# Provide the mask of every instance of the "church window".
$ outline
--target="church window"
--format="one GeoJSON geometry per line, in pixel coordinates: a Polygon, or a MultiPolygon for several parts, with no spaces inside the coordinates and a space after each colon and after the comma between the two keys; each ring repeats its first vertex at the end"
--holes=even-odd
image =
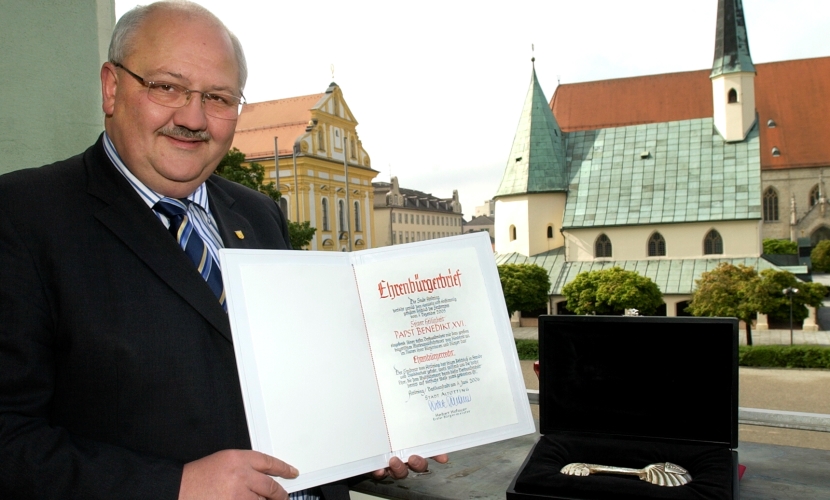
{"type": "Polygon", "coordinates": [[[343,200],[339,200],[338,205],[338,213],[339,231],[346,231],[346,216],[345,203],[343,200]]]}
{"type": "Polygon", "coordinates": [[[737,91],[733,88],[729,90],[728,95],[728,103],[737,103],[738,101],[738,96],[737,91]]]}
{"type": "Polygon", "coordinates": [[[355,231],[361,231],[360,206],[358,201],[354,201],[354,225],[355,231]]]}
{"type": "Polygon", "coordinates": [[[285,197],[281,197],[279,203],[280,208],[285,216],[288,217],[288,201],[285,197]]]}
{"type": "Polygon", "coordinates": [[[704,254],[707,255],[719,254],[723,254],[723,241],[721,236],[718,231],[713,229],[706,234],[704,241],[704,254]]]}
{"type": "Polygon", "coordinates": [[[608,258],[612,257],[612,245],[610,239],[604,234],[602,234],[597,237],[595,244],[595,258],[608,258]]]}
{"type": "Polygon", "coordinates": [[[351,138],[350,143],[350,156],[353,160],[354,159],[356,158],[356,144],[354,138],[351,138]]]}
{"type": "Polygon", "coordinates": [[[511,225],[509,229],[509,233],[510,241],[513,241],[517,239],[517,231],[515,226],[511,225]]]}
{"type": "Polygon", "coordinates": [[[329,212],[328,201],[325,197],[321,200],[322,210],[322,221],[323,231],[330,231],[329,216],[329,212]]]}
{"type": "Polygon", "coordinates": [[[666,256],[666,243],[664,237],[658,232],[654,232],[651,236],[648,241],[648,256],[652,257],[655,256],[666,256]]]}
{"type": "Polygon", "coordinates": [[[322,128],[318,128],[318,149],[322,151],[325,151],[326,149],[324,132],[322,128]]]}
{"type": "Polygon", "coordinates": [[[763,196],[763,220],[767,222],[775,221],[779,221],[778,199],[778,195],[774,188],[770,187],[765,192],[763,196]]]}
{"type": "Polygon", "coordinates": [[[816,205],[819,201],[821,194],[821,190],[819,185],[817,184],[811,189],[810,194],[810,206],[812,206],[816,205]]]}
{"type": "Polygon", "coordinates": [[[547,228],[547,238],[550,239],[554,237],[553,234],[553,227],[554,226],[550,225],[547,228]]]}

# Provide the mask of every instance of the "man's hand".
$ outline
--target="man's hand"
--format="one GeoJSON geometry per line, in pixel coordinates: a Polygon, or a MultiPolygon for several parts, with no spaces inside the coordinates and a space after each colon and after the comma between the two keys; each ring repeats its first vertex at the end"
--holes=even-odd
{"type": "MultiPolygon", "coordinates": [[[[388,468],[379,470],[372,472],[372,477],[377,480],[382,479],[388,475],[395,479],[401,479],[407,477],[408,473],[410,469],[415,472],[424,472],[428,470],[428,461],[422,457],[415,455],[411,455],[407,463],[402,462],[399,458],[395,457],[390,459],[388,468]]],[[[443,454],[431,458],[439,463],[448,463],[448,455],[443,454]]]]}
{"type": "Polygon", "coordinates": [[[269,475],[290,478],[296,478],[299,472],[293,467],[273,457],[259,452],[247,450],[224,450],[195,461],[185,464],[178,500],[205,499],[226,499],[255,500],[260,499],[285,500],[288,496],[284,489],[269,475]]]}

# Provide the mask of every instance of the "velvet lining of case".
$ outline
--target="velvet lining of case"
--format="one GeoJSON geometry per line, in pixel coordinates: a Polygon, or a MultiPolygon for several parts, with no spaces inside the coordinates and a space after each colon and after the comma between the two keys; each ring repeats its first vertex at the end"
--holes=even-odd
{"type": "Polygon", "coordinates": [[[660,442],[638,441],[567,435],[544,435],[534,448],[531,458],[515,482],[515,492],[564,498],[575,498],[589,500],[638,500],[643,499],[688,500],[717,499],[730,500],[732,496],[733,465],[731,451],[723,446],[687,444],[669,444],[660,442]],[[571,476],[559,473],[562,467],[571,463],[586,463],[640,469],[647,465],[669,461],[686,469],[693,479],[686,485],[671,487],[654,485],[635,476],[628,476],[605,474],[594,474],[587,476],[571,476]]]}

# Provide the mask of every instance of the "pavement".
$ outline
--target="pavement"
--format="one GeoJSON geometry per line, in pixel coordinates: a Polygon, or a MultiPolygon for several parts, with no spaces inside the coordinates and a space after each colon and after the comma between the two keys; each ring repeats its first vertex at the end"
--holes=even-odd
{"type": "MultiPolygon", "coordinates": [[[[826,414],[830,414],[830,370],[752,368],[739,367],[739,407],[826,414]]],[[[743,442],[772,444],[824,450],[830,450],[830,433],[745,425],[739,425],[739,440],[743,442]]],[[[777,344],[789,344],[790,330],[752,331],[754,345],[777,344]]],[[[830,345],[830,331],[807,332],[793,330],[794,344],[830,345]]],[[[538,379],[532,369],[533,361],[521,361],[526,388],[539,390],[538,379]]],[[[513,334],[515,339],[538,339],[537,327],[513,327],[513,334]]],[[[539,418],[538,405],[531,407],[535,417],[539,418]]],[[[739,335],[742,343],[746,343],[743,329],[739,335]]]]}

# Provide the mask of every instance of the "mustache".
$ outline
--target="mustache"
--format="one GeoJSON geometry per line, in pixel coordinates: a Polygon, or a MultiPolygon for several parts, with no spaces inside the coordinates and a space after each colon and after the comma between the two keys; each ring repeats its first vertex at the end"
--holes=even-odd
{"type": "Polygon", "coordinates": [[[171,127],[165,127],[159,130],[159,134],[175,138],[185,139],[189,140],[196,139],[200,141],[206,142],[210,140],[211,136],[209,132],[205,130],[201,131],[194,131],[181,126],[175,126],[171,127]]]}

